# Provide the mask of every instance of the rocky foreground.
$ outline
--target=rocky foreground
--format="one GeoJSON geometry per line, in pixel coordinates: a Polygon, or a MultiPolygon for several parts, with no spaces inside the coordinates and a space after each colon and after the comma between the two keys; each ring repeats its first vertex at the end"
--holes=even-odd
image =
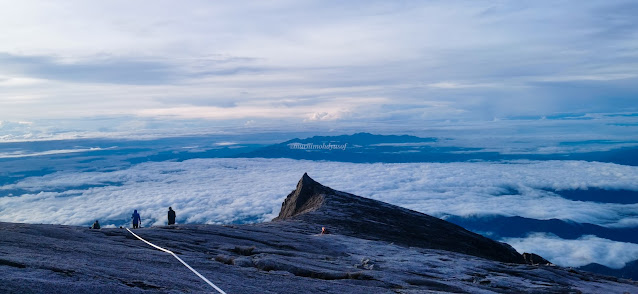
{"type": "MultiPolygon", "coordinates": [[[[527,293],[638,293],[638,283],[554,266],[526,264],[525,259],[508,245],[493,241],[436,218],[380,202],[333,190],[318,183],[305,175],[287,198],[278,217],[273,222],[249,225],[182,225],[137,229],[136,233],[151,242],[171,250],[227,293],[527,293]],[[322,226],[328,227],[332,234],[319,235],[322,226]]],[[[155,249],[138,240],[124,229],[89,230],[83,227],[0,223],[0,293],[210,293],[215,291],[170,255],[155,249]]]]}

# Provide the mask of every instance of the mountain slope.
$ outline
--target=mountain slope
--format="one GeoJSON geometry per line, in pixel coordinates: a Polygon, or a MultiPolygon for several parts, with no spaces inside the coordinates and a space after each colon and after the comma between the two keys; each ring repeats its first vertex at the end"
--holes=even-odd
{"type": "Polygon", "coordinates": [[[342,234],[366,239],[387,241],[406,246],[447,250],[504,262],[517,263],[524,263],[523,257],[507,244],[497,242],[464,229],[456,225],[428,215],[378,201],[334,190],[328,187],[323,186],[304,174],[298,183],[296,190],[290,193],[282,205],[280,213],[274,220],[282,220],[293,219],[321,225],[342,234]]]}
{"type": "MultiPolygon", "coordinates": [[[[155,244],[170,250],[227,293],[296,294],[303,293],[516,293],[638,293],[638,283],[554,266],[536,266],[495,261],[510,253],[507,246],[479,238],[457,226],[405,209],[330,189],[315,182],[305,175],[285,203],[277,221],[250,225],[187,225],[165,226],[136,229],[135,233],[155,244]],[[461,236],[469,245],[456,245],[458,250],[484,249],[482,243],[491,244],[497,255],[485,258],[429,247],[451,245],[439,240],[461,236]],[[410,234],[413,228],[439,233],[424,239],[423,234],[410,234]],[[333,234],[318,234],[324,222],[333,230],[333,234]],[[410,238],[416,238],[416,247],[407,247],[410,238]],[[411,225],[405,221],[419,221],[411,225]],[[329,217],[337,218],[331,224],[329,217]],[[405,236],[390,233],[403,232],[405,236]]],[[[96,230],[73,226],[0,223],[0,293],[212,293],[213,289],[171,256],[138,240],[125,230],[116,228],[96,230]]]]}
{"type": "Polygon", "coordinates": [[[581,270],[592,272],[600,274],[613,276],[627,279],[638,280],[638,259],[633,261],[629,262],[622,268],[618,269],[614,269],[595,263],[589,264],[578,268],[581,270]]]}

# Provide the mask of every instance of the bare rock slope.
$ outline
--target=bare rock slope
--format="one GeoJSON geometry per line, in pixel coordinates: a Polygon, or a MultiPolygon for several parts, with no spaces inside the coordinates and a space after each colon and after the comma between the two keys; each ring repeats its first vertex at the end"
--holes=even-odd
{"type": "MultiPolygon", "coordinates": [[[[332,190],[313,181],[306,174],[286,201],[277,221],[250,225],[187,225],[165,226],[138,229],[134,232],[154,244],[170,250],[228,293],[281,293],[285,294],[314,293],[586,293],[638,293],[638,283],[631,281],[552,266],[535,266],[522,263],[508,246],[482,238],[455,226],[425,215],[383,203],[332,190]],[[332,228],[334,233],[326,235],[317,234],[323,225],[332,228]]],[[[167,253],[157,250],[138,240],[124,229],[90,230],[84,227],[71,226],[0,223],[0,293],[214,293],[213,289],[167,253]]]]}
{"type": "Polygon", "coordinates": [[[452,251],[503,262],[518,263],[525,263],[525,259],[508,244],[498,242],[469,231],[459,226],[428,215],[378,201],[335,190],[320,184],[305,174],[298,183],[296,189],[290,193],[283,203],[280,213],[274,220],[296,220],[314,224],[321,224],[340,234],[367,239],[392,242],[399,245],[452,251]]]}

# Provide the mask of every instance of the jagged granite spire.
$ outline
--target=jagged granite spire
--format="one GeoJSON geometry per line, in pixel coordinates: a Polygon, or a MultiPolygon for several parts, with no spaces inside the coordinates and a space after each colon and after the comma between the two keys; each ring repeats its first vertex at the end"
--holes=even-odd
{"type": "Polygon", "coordinates": [[[297,224],[304,223],[317,230],[323,225],[336,233],[365,239],[392,242],[398,245],[416,247],[438,249],[462,253],[498,261],[513,263],[525,263],[524,257],[507,244],[498,242],[467,230],[459,226],[432,216],[379,201],[362,197],[332,189],[316,182],[305,173],[297,184],[296,189],[289,194],[283,203],[280,213],[273,221],[284,221],[293,218],[297,224]]]}
{"type": "Polygon", "coordinates": [[[282,204],[282,207],[278,216],[273,220],[280,220],[298,215],[318,209],[324,203],[324,195],[330,193],[334,193],[333,189],[326,187],[315,181],[306,174],[305,172],[304,174],[298,183],[296,189],[289,194],[282,204]]]}

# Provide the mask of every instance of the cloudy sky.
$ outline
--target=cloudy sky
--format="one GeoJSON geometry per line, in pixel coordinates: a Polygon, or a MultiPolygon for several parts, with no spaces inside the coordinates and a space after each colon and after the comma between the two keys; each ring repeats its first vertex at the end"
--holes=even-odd
{"type": "Polygon", "coordinates": [[[35,126],[52,128],[56,131],[92,131],[113,132],[159,128],[196,129],[225,128],[241,130],[310,128],[320,130],[369,128],[399,132],[440,124],[448,125],[505,120],[513,118],[535,119],[565,114],[632,114],[638,110],[638,4],[634,1],[396,1],[136,1],[2,1],[0,17],[0,135],[35,126]]]}

